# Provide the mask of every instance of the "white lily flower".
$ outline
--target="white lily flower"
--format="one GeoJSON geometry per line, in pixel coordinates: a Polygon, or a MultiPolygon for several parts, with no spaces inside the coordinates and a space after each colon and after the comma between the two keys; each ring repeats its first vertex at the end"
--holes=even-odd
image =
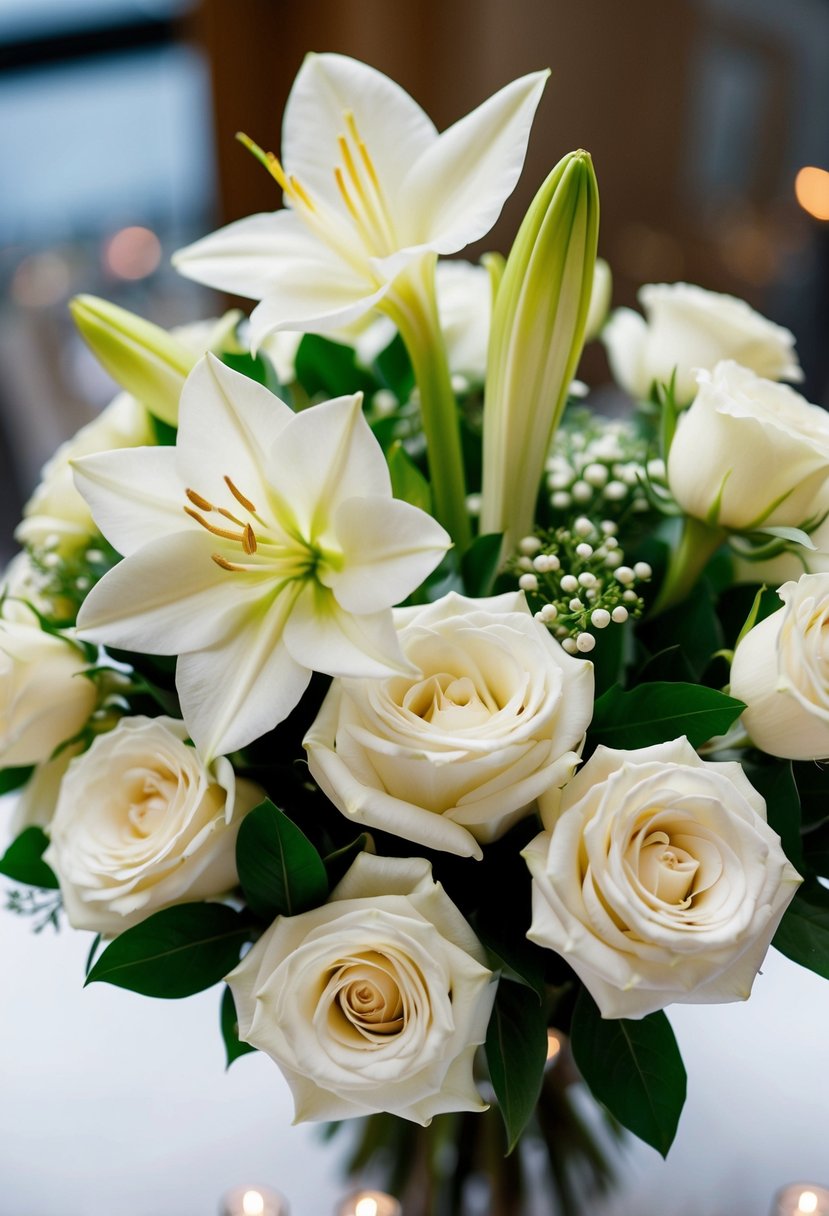
{"type": "Polygon", "coordinates": [[[179,655],[176,680],[184,717],[194,743],[208,759],[243,747],[282,721],[298,703],[314,670],[341,676],[381,677],[412,670],[400,649],[390,612],[437,564],[450,541],[442,528],[425,513],[393,498],[385,459],[361,413],[361,395],[332,400],[296,414],[264,387],[230,370],[208,353],[189,375],[182,392],[177,446],[128,449],[89,456],[76,462],[76,481],[101,531],[125,558],[89,593],[77,621],[84,638],[144,653],[179,655]]]}
{"type": "Polygon", "coordinates": [[[549,72],[535,72],[512,82],[441,134],[418,104],[392,80],[366,65],[339,54],[307,55],[288,98],[283,123],[283,159],[264,158],[284,192],[285,209],[240,220],[177,253],[173,261],[182,274],[208,285],[262,301],[252,314],[252,338],[257,345],[268,333],[289,328],[323,333],[352,322],[385,299],[394,308],[406,300],[397,277],[419,259],[456,252],[485,234],[493,225],[521,172],[533,116],[549,72]]]}

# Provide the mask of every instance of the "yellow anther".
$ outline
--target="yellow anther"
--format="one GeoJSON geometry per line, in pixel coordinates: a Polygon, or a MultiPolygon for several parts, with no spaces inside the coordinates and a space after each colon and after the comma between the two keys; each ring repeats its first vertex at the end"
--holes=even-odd
{"type": "Polygon", "coordinates": [[[242,547],[246,554],[254,554],[257,550],[257,540],[254,532],[250,524],[246,524],[242,538],[242,547]]]}
{"type": "Polygon", "coordinates": [[[239,543],[242,543],[242,534],[227,530],[219,527],[213,524],[193,509],[185,505],[184,510],[188,515],[213,535],[239,543]]]}
{"type": "Polygon", "coordinates": [[[239,503],[248,511],[252,514],[255,514],[257,509],[250,499],[248,498],[238,489],[229,476],[225,475],[224,480],[229,490],[239,503]]]}
{"type": "Polygon", "coordinates": [[[185,492],[188,499],[196,506],[202,510],[210,512],[214,509],[213,505],[202,496],[188,487],[185,492]]]}
{"type": "Polygon", "coordinates": [[[233,572],[245,572],[245,567],[231,562],[218,553],[213,553],[211,556],[213,561],[220,567],[225,570],[233,572]]]}

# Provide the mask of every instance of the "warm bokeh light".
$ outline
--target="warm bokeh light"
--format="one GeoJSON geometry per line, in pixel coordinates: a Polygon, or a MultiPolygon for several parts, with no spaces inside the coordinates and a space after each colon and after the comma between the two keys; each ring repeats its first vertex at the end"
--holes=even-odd
{"type": "Polygon", "coordinates": [[[127,280],[139,280],[152,274],[159,266],[162,254],[160,241],[154,232],[147,228],[138,226],[131,226],[122,229],[114,234],[106,244],[104,252],[104,262],[108,270],[116,277],[127,280]]]}
{"type": "MultiPolygon", "coordinates": [[[[800,169],[795,180],[795,192],[797,200],[802,208],[815,218],[824,221],[829,221],[829,171],[815,166],[807,166],[800,169]]],[[[815,1209],[802,1209],[809,1212],[815,1209]]]]}
{"type": "Polygon", "coordinates": [[[247,1190],[243,1196],[242,1205],[244,1216],[262,1216],[265,1206],[264,1199],[261,1193],[255,1190],[247,1190]]]}
{"type": "Polygon", "coordinates": [[[355,1216],[377,1216],[378,1206],[377,1201],[372,1197],[363,1197],[355,1204],[355,1216]]]}
{"type": "Polygon", "coordinates": [[[559,1054],[562,1046],[560,1037],[552,1030],[548,1030],[547,1039],[547,1062],[549,1063],[555,1059],[559,1054]]]}
{"type": "MultiPolygon", "coordinates": [[[[808,1190],[802,1192],[799,1197],[797,1210],[799,1213],[810,1214],[816,1212],[818,1204],[818,1197],[815,1192],[808,1190]]],[[[826,217],[829,218],[829,212],[826,217]]],[[[827,177],[829,180],[829,173],[827,177]]]]}
{"type": "Polygon", "coordinates": [[[27,257],[19,263],[14,273],[10,287],[11,298],[17,305],[33,308],[45,308],[62,302],[70,292],[71,282],[70,268],[65,259],[59,254],[53,251],[44,251],[27,257]]]}

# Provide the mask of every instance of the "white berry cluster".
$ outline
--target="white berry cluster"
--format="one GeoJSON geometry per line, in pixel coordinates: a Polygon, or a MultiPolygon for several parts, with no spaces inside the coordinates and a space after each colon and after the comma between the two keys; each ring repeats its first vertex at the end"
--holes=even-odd
{"type": "Polygon", "coordinates": [[[569,654],[588,654],[595,648],[597,632],[641,615],[644,605],[636,586],[651,579],[652,568],[643,560],[627,566],[617,535],[617,524],[611,520],[594,521],[581,515],[568,527],[560,527],[549,532],[525,537],[520,541],[518,554],[510,564],[537,620],[546,625],[569,654]]]}
{"type": "Polygon", "coordinates": [[[560,514],[570,517],[574,508],[595,515],[610,515],[617,520],[631,512],[640,513],[651,509],[645,486],[649,483],[665,486],[665,465],[661,459],[647,459],[648,443],[630,422],[610,419],[580,409],[568,413],[564,425],[557,433],[553,448],[546,463],[546,486],[554,518],[560,514]]]}
{"type": "Polygon", "coordinates": [[[64,625],[72,623],[80,605],[90,589],[118,560],[117,554],[102,537],[96,537],[91,545],[76,550],[63,548],[59,535],[46,537],[42,544],[26,549],[29,559],[26,576],[25,597],[40,611],[64,625]]]}

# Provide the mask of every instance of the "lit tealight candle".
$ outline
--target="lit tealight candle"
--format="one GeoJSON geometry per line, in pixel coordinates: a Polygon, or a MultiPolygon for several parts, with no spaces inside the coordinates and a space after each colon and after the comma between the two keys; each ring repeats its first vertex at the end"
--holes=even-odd
{"type": "Polygon", "coordinates": [[[352,1194],[345,1199],[338,1209],[337,1216],[402,1216],[402,1209],[400,1203],[392,1196],[382,1192],[371,1190],[360,1190],[352,1194]]]}
{"type": "Polygon", "coordinates": [[[794,1183],[785,1187],[776,1195],[771,1216],[829,1216],[829,1189],[812,1183],[794,1183]]]}
{"type": "Polygon", "coordinates": [[[282,1195],[268,1187],[248,1185],[235,1188],[223,1196],[220,1216],[289,1216],[288,1204],[282,1195]]]}
{"type": "Polygon", "coordinates": [[[562,1040],[559,1033],[549,1028],[547,1035],[547,1052],[546,1061],[548,1065],[552,1064],[560,1054],[562,1046],[562,1040]]]}

